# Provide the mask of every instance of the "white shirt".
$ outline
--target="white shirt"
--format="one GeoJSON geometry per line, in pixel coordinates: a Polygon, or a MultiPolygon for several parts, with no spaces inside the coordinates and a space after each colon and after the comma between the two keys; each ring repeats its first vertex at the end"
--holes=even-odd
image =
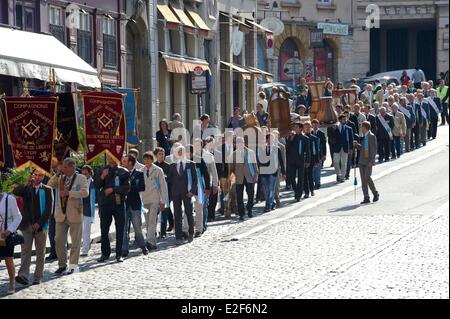
{"type": "Polygon", "coordinates": [[[134,168],[138,171],[143,171],[143,170],[145,166],[146,165],[144,165],[141,163],[137,161],[136,160],[135,166],[134,168]]]}
{"type": "Polygon", "coordinates": [[[6,212],[5,214],[6,206],[6,199],[8,196],[8,217],[7,226],[9,227],[6,229],[12,233],[15,232],[20,224],[22,217],[21,213],[17,205],[17,202],[14,196],[8,195],[5,193],[1,194],[2,198],[0,204],[0,232],[5,231],[5,224],[6,224],[5,220],[6,212]]]}
{"type": "Polygon", "coordinates": [[[180,175],[180,169],[182,164],[183,170],[184,171],[186,167],[186,160],[184,159],[180,160],[178,160],[177,163],[177,170],[180,175]]]}

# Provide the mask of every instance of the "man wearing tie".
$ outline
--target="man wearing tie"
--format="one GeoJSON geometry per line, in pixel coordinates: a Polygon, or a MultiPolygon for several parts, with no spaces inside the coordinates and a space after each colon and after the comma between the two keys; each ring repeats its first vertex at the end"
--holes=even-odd
{"type": "Polygon", "coordinates": [[[304,179],[305,169],[309,167],[311,160],[311,156],[310,149],[309,140],[303,133],[303,124],[297,122],[294,126],[294,132],[292,132],[290,137],[287,140],[287,155],[291,160],[288,165],[288,169],[290,172],[289,176],[291,180],[289,181],[295,192],[295,199],[298,203],[300,200],[304,190],[304,179]]]}
{"type": "Polygon", "coordinates": [[[420,142],[424,146],[426,146],[427,138],[427,132],[429,125],[429,121],[430,117],[429,112],[429,106],[424,97],[422,90],[417,90],[417,100],[414,106],[416,115],[416,132],[419,133],[415,135],[416,139],[415,143],[417,148],[421,147],[420,146],[420,142]],[[418,140],[420,136],[420,141],[418,140]]]}
{"type": "Polygon", "coordinates": [[[378,128],[377,133],[377,139],[380,144],[379,149],[379,162],[388,161],[390,160],[391,147],[390,146],[392,140],[393,142],[393,137],[394,119],[391,115],[387,113],[386,108],[384,106],[380,108],[380,112],[377,117],[377,124],[378,128]]]}
{"type": "Polygon", "coordinates": [[[168,180],[168,182],[171,186],[170,192],[173,203],[174,209],[176,245],[180,245],[183,244],[183,238],[182,223],[183,218],[182,204],[184,207],[185,213],[187,217],[189,231],[188,241],[192,243],[194,236],[194,229],[193,206],[192,199],[197,191],[197,180],[195,172],[195,163],[186,158],[186,152],[184,146],[179,145],[174,151],[174,157],[175,161],[170,165],[168,180]]]}
{"type": "Polygon", "coordinates": [[[122,251],[122,246],[124,234],[125,220],[125,202],[126,196],[129,192],[130,188],[130,175],[127,169],[118,166],[118,161],[107,155],[108,167],[104,168],[101,174],[97,174],[94,182],[99,194],[101,231],[101,248],[102,256],[96,261],[105,262],[110,258],[111,250],[109,236],[109,232],[113,217],[115,221],[116,237],[116,262],[123,262],[122,251]]]}
{"type": "Polygon", "coordinates": [[[377,202],[379,199],[379,194],[377,190],[371,177],[372,169],[375,164],[375,160],[377,151],[377,140],[374,134],[370,131],[371,125],[368,121],[362,123],[361,129],[363,135],[361,144],[355,142],[355,147],[361,151],[361,155],[359,163],[359,167],[362,183],[362,188],[364,196],[364,200],[360,204],[365,204],[370,203],[369,190],[370,189],[374,195],[373,202],[377,202]]]}
{"type": "Polygon", "coordinates": [[[89,191],[87,188],[87,181],[85,176],[76,172],[76,164],[74,160],[70,158],[66,158],[63,162],[62,171],[53,176],[48,183],[49,186],[56,190],[55,220],[56,222],[56,234],[55,241],[59,267],[55,274],[62,275],[67,270],[67,273],[70,274],[77,271],[82,239],[83,203],[82,199],[89,196],[89,191]],[[71,241],[72,245],[70,253],[69,270],[67,267],[67,236],[70,231],[71,241]]]}
{"type": "Polygon", "coordinates": [[[432,88],[429,91],[429,95],[427,99],[429,106],[430,122],[430,126],[428,132],[428,139],[436,139],[437,135],[437,130],[439,118],[439,116],[441,112],[442,107],[441,105],[441,101],[437,95],[435,90],[436,89],[432,88]]]}
{"type": "Polygon", "coordinates": [[[314,182],[314,189],[320,189],[321,185],[321,170],[323,166],[323,164],[326,159],[327,153],[327,146],[326,148],[327,141],[326,134],[319,130],[319,122],[317,119],[313,119],[315,120],[312,120],[312,135],[316,136],[318,138],[319,150],[319,164],[317,165],[313,168],[314,182]]]}
{"type": "Polygon", "coordinates": [[[400,99],[399,111],[403,113],[405,117],[407,130],[406,128],[406,134],[404,138],[405,148],[405,152],[410,152],[411,148],[412,134],[412,129],[415,124],[416,120],[415,117],[415,113],[412,107],[408,104],[408,100],[409,92],[406,96],[402,96],[400,99]]]}
{"type": "Polygon", "coordinates": [[[353,150],[353,132],[351,128],[347,124],[347,116],[344,114],[340,114],[338,120],[339,118],[339,124],[335,126],[334,133],[334,143],[332,149],[333,157],[333,161],[338,183],[344,183],[347,169],[347,164],[349,156],[353,150]]]}
{"type": "Polygon", "coordinates": [[[304,200],[310,197],[308,195],[315,196],[314,189],[314,184],[313,169],[319,166],[320,162],[319,138],[312,134],[311,129],[311,123],[308,121],[304,123],[305,136],[309,139],[311,159],[309,167],[308,166],[305,170],[304,186],[305,192],[304,200]]]}
{"type": "Polygon", "coordinates": [[[232,156],[232,160],[231,171],[236,175],[236,188],[239,218],[242,222],[244,219],[245,211],[243,193],[245,187],[248,196],[246,208],[249,219],[253,217],[252,211],[254,203],[254,186],[257,182],[259,173],[258,169],[257,160],[254,152],[245,146],[245,142],[243,137],[236,137],[236,150],[232,156]]]}

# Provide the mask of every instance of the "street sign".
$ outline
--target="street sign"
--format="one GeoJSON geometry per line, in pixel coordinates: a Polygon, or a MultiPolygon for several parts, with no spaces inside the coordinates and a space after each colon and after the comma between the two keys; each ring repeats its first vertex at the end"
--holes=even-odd
{"type": "Polygon", "coordinates": [[[322,23],[322,22],[317,24],[317,29],[322,29],[324,34],[328,34],[345,36],[349,35],[349,26],[346,24],[326,23],[322,23]]]}
{"type": "Polygon", "coordinates": [[[260,22],[260,25],[267,29],[271,30],[272,31],[274,36],[278,36],[282,34],[284,32],[285,28],[284,24],[279,18],[275,17],[268,17],[266,18],[260,22]]]}
{"type": "Polygon", "coordinates": [[[189,72],[189,77],[190,89],[192,94],[204,94],[208,92],[209,88],[208,80],[209,78],[209,73],[208,71],[204,71],[202,67],[196,67],[193,72],[189,72]],[[202,72],[199,72],[201,68],[202,72]]]}

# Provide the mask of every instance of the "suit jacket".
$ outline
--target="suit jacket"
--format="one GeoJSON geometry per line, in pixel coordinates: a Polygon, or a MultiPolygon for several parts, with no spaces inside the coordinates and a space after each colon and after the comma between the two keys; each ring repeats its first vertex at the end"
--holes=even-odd
{"type": "Polygon", "coordinates": [[[344,125],[341,132],[338,125],[333,131],[334,142],[331,146],[332,150],[332,153],[339,153],[342,149],[345,153],[349,153],[349,151],[353,149],[353,145],[354,135],[353,130],[348,125],[344,125]]]}
{"type": "Polygon", "coordinates": [[[142,171],[143,174],[142,177],[144,180],[144,190],[142,194],[142,202],[145,204],[158,204],[163,203],[167,204],[168,191],[166,179],[163,169],[159,167],[154,163],[151,168],[144,167],[142,171]]]}
{"type": "Polygon", "coordinates": [[[210,174],[208,170],[208,166],[202,158],[198,156],[194,156],[194,161],[196,168],[200,173],[202,179],[203,187],[204,190],[210,190],[211,188],[211,178],[210,174]]]}
{"type": "Polygon", "coordinates": [[[375,165],[375,161],[378,147],[377,144],[377,139],[375,135],[371,132],[369,132],[368,135],[368,148],[369,146],[368,152],[365,152],[364,147],[364,138],[363,136],[361,144],[358,144],[357,147],[361,151],[361,155],[359,159],[359,166],[363,166],[368,165],[369,161],[370,162],[375,165]]]}
{"type": "Polygon", "coordinates": [[[75,173],[74,180],[71,187],[67,201],[65,215],[62,208],[62,204],[64,200],[60,195],[60,185],[64,185],[64,181],[66,177],[62,175],[61,176],[55,175],[52,177],[48,183],[48,187],[49,186],[56,190],[55,218],[56,222],[63,223],[66,219],[70,223],[82,223],[83,209],[83,201],[82,199],[89,196],[89,191],[87,187],[87,181],[85,176],[81,174],[75,173]]]}
{"type": "MultiPolygon", "coordinates": [[[[412,128],[413,124],[417,123],[416,122],[416,118],[414,110],[411,106],[412,105],[407,104],[405,107],[405,108],[408,112],[409,118],[405,113],[405,119],[407,127],[407,129],[408,129],[412,128]]],[[[399,110],[400,112],[402,111],[400,110],[399,110]]]]}
{"type": "Polygon", "coordinates": [[[142,207],[142,204],[140,192],[145,191],[145,186],[144,173],[135,169],[130,173],[130,190],[127,196],[126,201],[127,208],[129,208],[135,211],[140,211],[142,207]]]}
{"type": "Polygon", "coordinates": [[[404,114],[399,111],[395,113],[391,113],[394,118],[394,122],[393,135],[397,137],[401,136],[405,136],[407,128],[406,121],[404,114]]]}
{"type": "Polygon", "coordinates": [[[48,186],[42,184],[39,188],[44,190],[45,196],[45,207],[43,212],[41,215],[40,204],[40,196],[35,194],[35,188],[31,186],[27,185],[19,185],[13,190],[13,194],[22,198],[23,207],[22,208],[22,220],[19,226],[19,230],[25,230],[29,227],[36,223],[40,225],[38,232],[41,232],[47,224],[52,212],[53,200],[53,194],[52,189],[48,186]]]}
{"type": "Polygon", "coordinates": [[[423,126],[427,126],[429,122],[430,118],[430,115],[429,106],[425,99],[420,103],[416,102],[414,106],[415,113],[416,117],[416,125],[423,126]],[[421,109],[425,110],[426,117],[423,116],[421,109]]]}
{"type": "Polygon", "coordinates": [[[229,174],[229,169],[230,163],[227,162],[227,157],[228,157],[233,153],[235,149],[234,145],[231,145],[230,150],[231,148],[231,153],[230,151],[228,155],[226,152],[226,147],[224,143],[222,146],[221,144],[220,150],[215,150],[215,158],[220,160],[221,161],[217,160],[216,162],[216,166],[219,177],[220,178],[228,178],[229,174]]]}
{"type": "Polygon", "coordinates": [[[258,149],[259,154],[258,158],[259,170],[260,175],[272,175],[276,176],[278,174],[278,170],[281,168],[282,175],[286,175],[285,166],[283,156],[281,149],[278,145],[273,146],[272,145],[268,152],[267,145],[266,145],[258,149]]]}
{"type": "MultiPolygon", "coordinates": [[[[390,138],[389,134],[386,130],[384,126],[382,124],[380,120],[377,115],[376,119],[377,123],[377,131],[378,135],[377,136],[378,140],[390,140],[390,138]]],[[[386,114],[384,118],[390,129],[393,130],[394,128],[394,119],[392,115],[386,114]]]]}
{"type": "Polygon", "coordinates": [[[98,197],[97,192],[95,188],[93,180],[92,180],[90,184],[88,189],[89,191],[89,195],[90,196],[83,198],[83,216],[90,217],[91,215],[91,197],[94,196],[95,196],[95,200],[94,205],[97,201],[98,197]]]}
{"type": "Polygon", "coordinates": [[[437,120],[435,119],[439,119],[439,113],[440,113],[442,109],[441,105],[441,101],[436,95],[433,99],[433,100],[436,105],[438,109],[438,111],[437,113],[429,102],[429,107],[430,119],[437,120]]]}
{"type": "Polygon", "coordinates": [[[377,133],[377,125],[376,116],[370,113],[366,116],[367,121],[371,124],[371,131],[376,137],[377,133]]]}
{"type": "Polygon", "coordinates": [[[305,163],[311,163],[311,155],[308,137],[303,134],[296,134],[292,139],[289,137],[286,142],[288,160],[291,166],[292,165],[303,167],[305,163]],[[301,140],[302,150],[300,150],[300,142],[301,140]]]}
{"type": "Polygon", "coordinates": [[[102,207],[112,207],[117,206],[115,196],[117,193],[121,199],[121,205],[125,203],[126,197],[130,189],[130,174],[128,170],[119,166],[115,168],[107,167],[109,173],[107,177],[103,180],[101,178],[102,170],[99,170],[94,180],[99,196],[99,205],[102,207]],[[113,192],[107,196],[106,196],[104,192],[106,188],[112,188],[113,192]],[[118,185],[116,185],[116,176],[118,179],[118,185]]]}
{"type": "Polygon", "coordinates": [[[313,134],[306,134],[306,135],[309,139],[310,143],[309,144],[310,146],[311,162],[310,161],[311,166],[319,164],[320,158],[321,158],[320,146],[319,138],[313,134]]]}
{"type": "Polygon", "coordinates": [[[327,156],[327,149],[326,145],[327,141],[326,135],[321,131],[319,130],[315,133],[313,129],[311,133],[319,139],[318,144],[319,142],[320,159],[327,156]]]}
{"type": "Polygon", "coordinates": [[[181,174],[178,171],[178,164],[179,163],[175,162],[170,165],[168,180],[171,186],[170,193],[172,197],[177,196],[181,196],[182,198],[186,198],[186,195],[190,192],[196,195],[197,193],[197,180],[195,170],[195,163],[189,160],[185,160],[185,167],[181,174]],[[190,174],[191,186],[189,190],[189,181],[188,174],[190,174]]]}
{"type": "Polygon", "coordinates": [[[250,149],[245,147],[243,151],[238,150],[234,151],[232,156],[233,160],[233,164],[231,166],[231,171],[235,174],[236,178],[236,184],[240,185],[244,183],[244,177],[247,183],[255,183],[258,181],[259,169],[258,171],[257,159],[255,153],[250,149]]]}

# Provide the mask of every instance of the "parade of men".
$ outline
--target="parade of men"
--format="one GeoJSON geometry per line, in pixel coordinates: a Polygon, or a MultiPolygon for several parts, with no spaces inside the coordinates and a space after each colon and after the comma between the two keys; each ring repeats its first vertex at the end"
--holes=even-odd
{"type": "Polygon", "coordinates": [[[282,317],[276,300],[315,299],[449,299],[449,150],[449,1],[275,0],[136,0],[130,1],[0,0],[0,299],[41,299],[40,307],[21,307],[40,314],[47,300],[115,299],[117,310],[133,299],[151,299],[165,307],[151,309],[171,318],[220,317],[282,317]],[[201,304],[196,301],[216,298],[233,302],[201,304]]]}

